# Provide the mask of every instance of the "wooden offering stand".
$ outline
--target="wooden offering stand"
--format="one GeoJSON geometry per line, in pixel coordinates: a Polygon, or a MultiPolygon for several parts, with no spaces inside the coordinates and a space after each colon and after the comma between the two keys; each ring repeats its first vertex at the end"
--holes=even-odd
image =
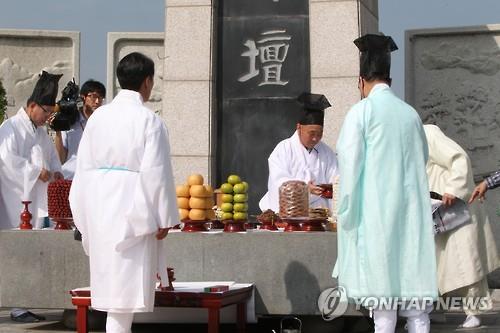
{"type": "Polygon", "coordinates": [[[313,231],[318,231],[322,232],[326,231],[324,224],[325,223],[327,223],[327,219],[323,218],[311,218],[304,220],[301,224],[301,231],[308,231],[306,232],[313,231]]]}
{"type": "Polygon", "coordinates": [[[221,221],[224,223],[224,232],[246,232],[245,225],[246,220],[234,220],[230,219],[232,220],[225,220],[221,221]]]}
{"type": "Polygon", "coordinates": [[[206,220],[195,220],[185,219],[181,221],[185,224],[181,231],[184,232],[199,232],[208,231],[208,230],[205,225],[208,221],[206,220]]]}
{"type": "Polygon", "coordinates": [[[173,291],[174,289],[172,282],[176,280],[176,279],[174,276],[174,268],[168,267],[167,266],[168,280],[168,286],[166,287],[161,286],[161,290],[164,291],[173,291]]]}
{"type": "Polygon", "coordinates": [[[258,217],[257,219],[262,223],[260,229],[263,230],[277,231],[278,229],[277,225],[274,223],[276,223],[280,220],[278,219],[273,219],[267,220],[269,219],[263,219],[258,217]]]}
{"type": "Polygon", "coordinates": [[[73,223],[73,219],[71,218],[65,218],[51,217],[54,222],[56,222],[56,224],[54,228],[54,230],[71,230],[71,223],[73,223]]]}
{"type": "Polygon", "coordinates": [[[32,215],[29,211],[28,206],[31,202],[32,201],[21,201],[24,205],[24,209],[20,215],[20,218],[21,222],[19,226],[20,230],[29,230],[33,229],[33,227],[31,223],[32,215]]]}
{"type": "Polygon", "coordinates": [[[287,232],[302,231],[306,232],[317,231],[322,232],[326,231],[324,223],[327,223],[327,218],[296,217],[291,217],[289,218],[281,218],[281,221],[287,223],[284,231],[287,232]]]}
{"type": "Polygon", "coordinates": [[[286,232],[302,231],[302,224],[305,220],[305,218],[281,218],[281,221],[286,223],[286,226],[284,230],[286,232]]]}

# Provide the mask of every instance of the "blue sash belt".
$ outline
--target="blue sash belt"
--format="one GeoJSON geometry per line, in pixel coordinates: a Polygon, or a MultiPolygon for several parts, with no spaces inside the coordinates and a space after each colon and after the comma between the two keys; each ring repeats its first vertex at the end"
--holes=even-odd
{"type": "Polygon", "coordinates": [[[140,171],[131,170],[124,167],[114,166],[116,167],[102,167],[98,168],[99,170],[112,171],[125,171],[138,173],[140,171]]]}

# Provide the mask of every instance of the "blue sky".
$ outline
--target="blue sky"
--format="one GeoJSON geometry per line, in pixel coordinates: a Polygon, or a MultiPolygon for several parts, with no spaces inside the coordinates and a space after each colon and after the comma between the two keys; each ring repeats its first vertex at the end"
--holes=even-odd
{"type": "MultiPolygon", "coordinates": [[[[164,0],[87,0],[83,1],[65,0],[12,0],[2,2],[0,13],[0,29],[35,29],[81,31],[80,76],[82,82],[90,77],[106,83],[106,48],[107,32],[140,32],[145,31],[158,32],[164,31],[164,0]]],[[[393,87],[397,94],[402,96],[404,91],[404,30],[411,29],[478,25],[500,23],[500,0],[379,0],[379,29],[387,35],[391,35],[399,46],[399,50],[393,54],[393,87]]]]}

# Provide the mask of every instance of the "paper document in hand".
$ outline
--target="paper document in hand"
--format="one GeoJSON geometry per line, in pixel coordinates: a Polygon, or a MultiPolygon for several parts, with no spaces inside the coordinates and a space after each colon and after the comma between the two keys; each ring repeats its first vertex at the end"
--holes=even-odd
{"type": "Polygon", "coordinates": [[[466,203],[462,199],[457,198],[454,204],[448,207],[444,207],[441,200],[431,199],[432,207],[432,213],[434,225],[434,233],[437,234],[452,230],[464,224],[469,223],[471,219],[469,210],[466,203]]]}

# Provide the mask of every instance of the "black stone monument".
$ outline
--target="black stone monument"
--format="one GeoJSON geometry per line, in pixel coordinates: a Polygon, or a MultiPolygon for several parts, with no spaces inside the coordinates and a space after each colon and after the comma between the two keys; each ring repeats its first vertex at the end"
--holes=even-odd
{"type": "Polygon", "coordinates": [[[217,69],[215,98],[216,102],[216,176],[217,186],[225,182],[228,175],[237,174],[250,184],[249,195],[249,214],[261,213],[257,203],[267,190],[268,172],[267,158],[277,143],[293,134],[302,109],[295,99],[304,91],[310,91],[309,18],[308,0],[219,0],[216,12],[218,16],[216,23],[217,28],[215,63],[217,69]]]}

